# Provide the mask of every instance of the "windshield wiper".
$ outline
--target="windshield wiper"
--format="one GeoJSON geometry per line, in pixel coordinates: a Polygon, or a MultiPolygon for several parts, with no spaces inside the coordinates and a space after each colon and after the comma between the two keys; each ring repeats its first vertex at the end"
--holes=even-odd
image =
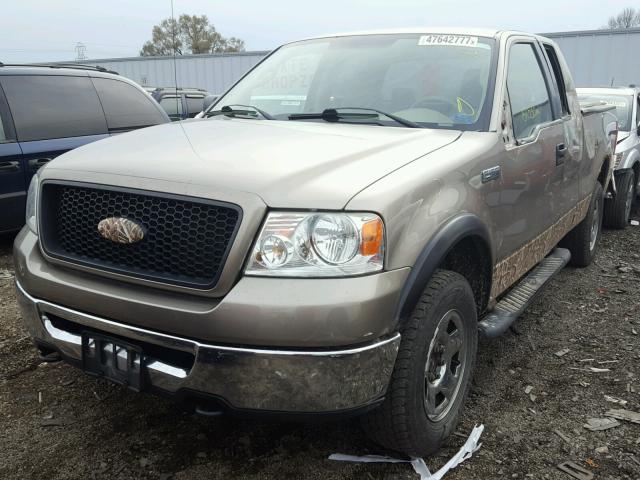
{"type": "Polygon", "coordinates": [[[289,120],[316,119],[322,119],[329,122],[336,122],[342,120],[373,119],[377,119],[382,115],[404,126],[411,128],[423,128],[419,125],[411,121],[386,112],[371,108],[353,107],[339,107],[326,109],[319,113],[302,113],[289,115],[289,120]],[[358,110],[372,112],[374,113],[348,113],[350,112],[339,113],[338,110],[358,110]]]}
{"type": "Polygon", "coordinates": [[[274,120],[274,117],[268,113],[254,106],[250,105],[227,105],[223,106],[220,110],[210,111],[206,113],[205,117],[210,117],[220,115],[233,116],[231,117],[240,116],[244,116],[257,117],[256,113],[268,120],[274,120]]]}

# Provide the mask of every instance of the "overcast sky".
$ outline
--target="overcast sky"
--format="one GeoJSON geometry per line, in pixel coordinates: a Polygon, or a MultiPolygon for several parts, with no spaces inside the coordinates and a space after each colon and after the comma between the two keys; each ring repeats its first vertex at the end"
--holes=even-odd
{"type": "MultiPolygon", "coordinates": [[[[541,0],[529,1],[499,0],[485,1],[463,0],[235,0],[174,0],[175,14],[206,14],[223,36],[235,36],[245,40],[248,50],[268,50],[284,42],[317,34],[363,29],[422,26],[474,26],[516,29],[538,33],[559,31],[597,29],[607,22],[608,17],[630,5],[629,0],[541,0]]],[[[74,60],[76,42],[84,43],[89,58],[137,56],[143,43],[150,38],[152,26],[171,15],[171,0],[2,0],[0,11],[0,61],[7,63],[64,60],[74,60]]]]}

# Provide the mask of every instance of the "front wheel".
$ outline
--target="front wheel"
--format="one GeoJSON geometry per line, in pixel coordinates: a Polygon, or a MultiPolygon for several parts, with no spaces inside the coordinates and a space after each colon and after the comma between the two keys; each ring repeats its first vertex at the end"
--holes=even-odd
{"type": "Polygon", "coordinates": [[[613,198],[605,200],[604,215],[604,223],[606,227],[617,229],[624,229],[628,225],[631,214],[631,210],[636,196],[636,183],[635,172],[631,169],[626,169],[616,175],[617,195],[613,198]]]}
{"type": "Polygon", "coordinates": [[[385,447],[412,456],[426,456],[438,450],[448,435],[455,429],[470,385],[477,349],[477,317],[474,296],[467,280],[457,273],[440,269],[431,278],[411,316],[401,330],[402,338],[392,377],[383,404],[362,418],[363,427],[372,439],[385,447]]]}
{"type": "Polygon", "coordinates": [[[585,218],[575,227],[566,236],[561,242],[561,246],[568,249],[571,254],[570,265],[578,267],[585,267],[591,264],[595,256],[600,241],[602,230],[603,208],[604,198],[602,185],[597,182],[591,198],[588,212],[585,218]]]}

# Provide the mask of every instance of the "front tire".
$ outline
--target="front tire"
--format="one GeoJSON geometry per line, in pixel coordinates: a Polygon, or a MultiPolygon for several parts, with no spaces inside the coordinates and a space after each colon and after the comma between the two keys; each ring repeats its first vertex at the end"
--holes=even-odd
{"type": "Polygon", "coordinates": [[[477,316],[474,295],[466,279],[458,273],[438,269],[430,280],[411,316],[401,329],[402,339],[391,380],[383,404],[362,418],[363,428],[374,441],[390,449],[412,456],[425,456],[436,452],[456,426],[469,389],[477,351],[477,316]]]}
{"type": "Polygon", "coordinates": [[[631,169],[626,169],[616,175],[617,194],[614,198],[605,200],[604,213],[604,222],[605,226],[615,229],[624,229],[628,225],[632,208],[636,194],[636,183],[635,172],[631,169]]]}
{"type": "Polygon", "coordinates": [[[603,189],[601,183],[597,182],[591,198],[588,212],[586,216],[577,226],[573,228],[561,242],[561,246],[568,249],[571,254],[570,265],[578,267],[585,267],[591,264],[595,256],[600,241],[602,230],[603,208],[604,200],[603,189]]]}

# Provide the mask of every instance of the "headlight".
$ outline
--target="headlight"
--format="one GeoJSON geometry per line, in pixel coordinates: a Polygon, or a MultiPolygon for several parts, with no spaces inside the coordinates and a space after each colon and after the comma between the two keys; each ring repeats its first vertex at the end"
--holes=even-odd
{"type": "Polygon", "coordinates": [[[268,215],[264,225],[253,247],[245,273],[249,275],[299,277],[327,277],[356,275],[380,271],[383,267],[384,245],[384,226],[380,217],[371,213],[331,213],[273,212],[268,215]]]}
{"type": "Polygon", "coordinates": [[[25,215],[25,219],[26,223],[29,228],[34,234],[38,233],[36,212],[37,208],[37,201],[39,186],[39,178],[37,174],[34,174],[31,180],[28,191],[26,203],[25,215]]]}

